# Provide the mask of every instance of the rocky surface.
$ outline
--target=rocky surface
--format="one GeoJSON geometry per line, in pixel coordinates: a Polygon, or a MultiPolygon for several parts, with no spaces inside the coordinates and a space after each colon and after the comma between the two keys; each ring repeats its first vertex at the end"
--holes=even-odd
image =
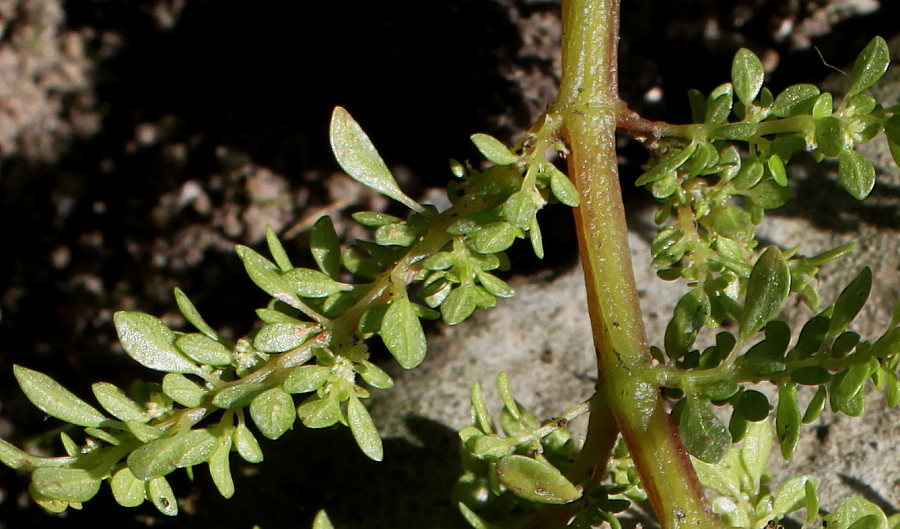
{"type": "MultiPolygon", "coordinates": [[[[362,123],[412,194],[424,195],[447,179],[446,158],[475,158],[467,135],[481,130],[509,140],[528,125],[553,96],[559,69],[557,3],[551,0],[384,1],[347,7],[336,3],[218,0],[137,0],[133,2],[37,0],[0,0],[0,223],[4,255],[0,269],[0,435],[23,444],[49,427],[21,395],[10,373],[13,362],[44,371],[85,394],[93,380],[127,381],[144,374],[116,346],[110,318],[115,309],[140,309],[179,323],[170,290],[182,286],[214,325],[233,335],[247,331],[249,310],[263,302],[231,251],[234,243],[258,245],[266,222],[274,226],[299,254],[312,219],[332,213],[345,240],[361,235],[346,220],[348,211],[389,208],[388,203],[339,176],[327,150],[326,123],[334,104],[346,105],[362,123]]],[[[338,527],[460,527],[454,509],[446,500],[457,473],[455,429],[466,423],[468,385],[476,379],[489,388],[497,371],[508,370],[524,403],[548,415],[591,394],[591,354],[568,211],[547,211],[548,258],[543,264],[516,253],[524,277],[514,280],[520,295],[459,328],[438,328],[429,361],[390,393],[403,412],[381,402],[375,412],[387,438],[385,464],[373,465],[360,457],[346,431],[294,433],[265,447],[267,464],[239,468],[236,498],[220,500],[202,471],[195,482],[176,480],[183,516],[167,520],[150,507],[117,508],[105,492],[82,511],[51,517],[28,501],[19,475],[0,469],[0,527],[68,527],[98,518],[118,527],[306,527],[318,507],[328,507],[338,527]],[[397,482],[422,493],[411,498],[392,489],[397,482]]],[[[782,1],[644,0],[624,3],[622,96],[649,117],[683,121],[687,87],[709,90],[725,78],[735,49],[746,45],[763,57],[773,86],[820,80],[832,71],[825,63],[845,66],[873,34],[897,34],[898,3],[885,0],[782,1]]],[[[781,211],[768,232],[773,240],[803,242],[811,250],[858,238],[867,252],[829,270],[829,293],[860,263],[872,263],[880,279],[867,320],[880,322],[897,296],[898,181],[881,153],[883,173],[872,199],[860,205],[844,199],[830,172],[797,174],[796,186],[808,201],[781,211]]],[[[882,439],[898,424],[896,411],[883,413],[881,422],[838,418],[817,425],[807,453],[833,457],[794,460],[804,470],[834,469],[832,482],[845,488],[823,493],[828,499],[855,487],[897,511],[896,470],[872,478],[868,455],[897,448],[882,439]],[[841,434],[850,430],[864,433],[852,446],[841,434]]],[[[679,287],[662,284],[638,266],[652,335],[658,336],[679,287]]],[[[629,195],[636,263],[644,262],[650,235],[641,196],[629,195]]],[[[623,140],[623,179],[633,178],[643,157],[641,150],[623,140]]]]}

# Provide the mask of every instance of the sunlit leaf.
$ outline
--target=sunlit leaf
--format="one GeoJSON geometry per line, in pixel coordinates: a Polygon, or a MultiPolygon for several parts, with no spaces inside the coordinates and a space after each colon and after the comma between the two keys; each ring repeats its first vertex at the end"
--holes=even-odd
{"type": "Polygon", "coordinates": [[[137,478],[145,480],[164,476],[176,469],[188,467],[205,462],[217,447],[218,439],[205,429],[198,429],[185,432],[151,442],[137,449],[128,456],[128,466],[137,478]]]}
{"type": "Polygon", "coordinates": [[[347,409],[347,417],[351,431],[357,444],[366,456],[376,461],[381,461],[383,457],[383,449],[381,439],[377,429],[370,415],[365,407],[355,395],[351,395],[347,409]]]}
{"type": "Polygon", "coordinates": [[[486,159],[498,165],[509,165],[514,163],[519,159],[504,144],[495,138],[486,134],[480,133],[470,136],[471,140],[486,159]]]}
{"type": "Polygon", "coordinates": [[[751,51],[745,48],[740,48],[736,54],[732,63],[731,76],[734,91],[740,101],[746,106],[752,104],[762,87],[764,75],[764,69],[762,64],[758,57],[751,51]]]}
{"type": "Polygon", "coordinates": [[[107,420],[99,411],[70,392],[50,377],[44,374],[15,364],[13,370],[18,383],[28,399],[38,408],[48,415],[72,424],[88,427],[99,427],[107,420]]]}
{"type": "Polygon", "coordinates": [[[39,467],[32,474],[32,490],[38,495],[50,499],[54,499],[69,502],[85,502],[91,499],[99,490],[101,480],[93,475],[89,470],[84,469],[61,467],[39,467]]]}
{"type": "Polygon", "coordinates": [[[876,174],[874,167],[863,155],[852,149],[846,149],[841,152],[839,158],[839,180],[842,186],[855,198],[859,200],[865,199],[871,192],[875,184],[876,174]]]}
{"type": "Polygon", "coordinates": [[[254,423],[262,434],[269,439],[278,439],[294,425],[297,415],[293,400],[290,395],[277,386],[257,395],[251,402],[249,411],[254,423]]]}
{"type": "Polygon", "coordinates": [[[853,65],[848,82],[847,96],[852,96],[873,85],[883,76],[890,64],[890,55],[888,45],[882,37],[876,36],[869,43],[860,54],[853,65]]]}
{"type": "Polygon", "coordinates": [[[517,496],[533,502],[555,504],[563,504],[571,502],[581,497],[581,493],[562,474],[559,470],[546,462],[519,455],[509,455],[500,459],[497,465],[497,473],[501,483],[517,496]]]}
{"type": "Polygon", "coordinates": [[[404,369],[410,369],[416,367],[424,360],[427,347],[424,331],[410,300],[404,296],[395,296],[384,315],[380,335],[389,351],[404,369]]]}

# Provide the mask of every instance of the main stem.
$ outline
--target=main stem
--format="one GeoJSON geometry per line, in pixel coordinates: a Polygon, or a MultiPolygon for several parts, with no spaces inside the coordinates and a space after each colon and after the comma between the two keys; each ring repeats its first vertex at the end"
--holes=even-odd
{"type": "Polygon", "coordinates": [[[710,511],[692,466],[656,386],[645,382],[632,372],[648,366],[651,362],[632,268],[626,223],[618,178],[615,133],[619,113],[626,110],[618,98],[617,77],[617,53],[619,6],[618,0],[563,0],[563,74],[559,97],[549,111],[563,118],[562,135],[569,145],[568,172],[579,189],[582,199],[575,215],[598,365],[598,391],[606,398],[640,475],[644,488],[663,529],[694,527],[705,529],[724,527],[723,523],[710,511]]]}

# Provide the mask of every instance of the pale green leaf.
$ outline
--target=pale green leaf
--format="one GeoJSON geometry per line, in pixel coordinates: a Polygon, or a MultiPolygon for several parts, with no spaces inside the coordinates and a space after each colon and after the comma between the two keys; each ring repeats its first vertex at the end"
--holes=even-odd
{"type": "Polygon", "coordinates": [[[446,297],[444,301],[441,305],[441,312],[444,322],[450,325],[455,325],[463,321],[473,313],[477,307],[475,295],[471,286],[459,286],[451,291],[446,297]]]}
{"type": "Polygon", "coordinates": [[[167,480],[163,477],[157,477],[146,482],[147,496],[157,509],[163,514],[170,516],[175,516],[178,512],[178,504],[173,490],[167,480]]]}
{"type": "Polygon", "coordinates": [[[551,190],[554,196],[562,203],[571,207],[577,207],[580,202],[580,195],[576,187],[568,177],[554,166],[550,164],[550,178],[551,190]]]}
{"type": "Polygon", "coordinates": [[[706,403],[694,397],[687,397],[684,405],[678,417],[678,428],[686,450],[695,457],[709,463],[716,463],[724,457],[732,441],[728,428],[721,421],[712,411],[706,403]]]}
{"type": "Polygon", "coordinates": [[[332,398],[323,398],[313,397],[297,407],[297,415],[304,425],[310,428],[326,428],[334,425],[342,419],[342,411],[337,401],[332,398]]]}
{"type": "Polygon", "coordinates": [[[376,150],[372,142],[360,126],[343,107],[337,106],[333,111],[330,127],[330,141],[333,152],[338,163],[341,167],[351,178],[376,191],[405,205],[411,209],[420,213],[424,212],[424,208],[402,192],[393,176],[376,150]]]}
{"type": "Polygon", "coordinates": [[[250,404],[250,414],[259,431],[266,437],[270,439],[277,439],[290,429],[291,429],[297,417],[296,411],[292,397],[279,387],[274,387],[256,396],[250,404]]]}
{"type": "Polygon", "coordinates": [[[267,388],[266,383],[242,382],[237,382],[233,385],[225,388],[219,391],[212,399],[212,404],[220,408],[227,409],[242,408],[247,406],[253,398],[267,388]]]}
{"type": "Polygon", "coordinates": [[[20,449],[1,438],[0,439],[0,462],[9,467],[16,470],[24,467],[34,465],[38,457],[32,455],[20,449]]]}
{"type": "Polygon", "coordinates": [[[146,480],[167,475],[176,469],[188,467],[205,462],[212,454],[218,444],[218,439],[205,429],[196,429],[153,441],[137,449],[128,456],[127,464],[136,477],[146,480]]]}
{"type": "Polygon", "coordinates": [[[107,419],[97,410],[70,392],[50,377],[44,374],[15,364],[13,368],[16,379],[26,396],[35,406],[48,415],[72,424],[88,427],[100,427],[107,419]]]}
{"type": "Polygon", "coordinates": [[[139,405],[119,388],[112,384],[104,382],[99,382],[92,385],[92,390],[95,397],[102,407],[115,417],[123,421],[133,420],[136,421],[145,421],[149,419],[143,406],[139,405]]]}
{"type": "Polygon", "coordinates": [[[295,367],[290,369],[282,383],[282,389],[290,394],[304,393],[315,391],[325,384],[331,371],[329,367],[317,365],[304,365],[295,367]]]}
{"type": "Polygon", "coordinates": [[[376,365],[366,360],[362,360],[355,368],[366,383],[375,388],[382,389],[389,389],[394,386],[394,382],[390,376],[383,370],[376,365]]]}
{"type": "Polygon", "coordinates": [[[416,367],[424,360],[427,346],[423,328],[409,299],[404,296],[395,296],[384,315],[380,332],[381,337],[389,351],[404,369],[410,369],[416,367]]]}
{"type": "Polygon", "coordinates": [[[751,51],[745,48],[741,48],[735,56],[732,64],[731,75],[734,91],[738,98],[745,106],[749,106],[754,100],[762,87],[764,76],[764,69],[762,64],[758,57],[751,51]]]}
{"type": "Polygon", "coordinates": [[[312,529],[335,529],[327,514],[325,510],[321,510],[317,512],[317,513],[313,522],[312,529]]]}
{"type": "Polygon", "coordinates": [[[740,452],[741,465],[754,484],[754,490],[758,489],[763,477],[768,471],[769,456],[771,455],[773,444],[773,436],[771,423],[767,420],[749,423],[740,452]]]}
{"type": "Polygon", "coordinates": [[[219,442],[218,446],[209,459],[208,463],[211,477],[219,493],[225,498],[231,498],[235,492],[235,488],[230,466],[230,455],[232,444],[232,437],[226,433],[224,437],[219,437],[219,442]]]}
{"type": "Polygon", "coordinates": [[[192,324],[198,331],[212,339],[218,339],[218,333],[208,325],[199,313],[199,312],[183,291],[176,287],[174,290],[176,301],[180,311],[188,322],[192,324]]]}
{"type": "Polygon", "coordinates": [[[771,110],[773,115],[777,117],[787,117],[795,115],[810,113],[814,104],[820,93],[819,89],[815,85],[807,84],[796,84],[788,87],[776,97],[771,110]]]}
{"type": "Polygon", "coordinates": [[[32,491],[43,498],[59,500],[69,502],[85,502],[91,499],[99,490],[101,480],[93,475],[89,470],[64,467],[39,467],[32,474],[32,491]]]}
{"type": "Polygon", "coordinates": [[[796,385],[789,383],[779,386],[778,394],[778,403],[776,409],[776,434],[780,444],[782,456],[786,459],[790,459],[795,449],[799,439],[802,420],[799,408],[796,385]]]}
{"type": "Polygon", "coordinates": [[[335,281],[320,271],[302,268],[295,268],[283,275],[284,279],[291,285],[292,291],[305,298],[322,298],[339,292],[351,290],[353,286],[335,281]]]}
{"type": "Polygon", "coordinates": [[[183,375],[175,373],[169,373],[163,379],[162,387],[164,393],[177,403],[189,408],[197,407],[201,406],[206,397],[208,390],[183,375]]]}
{"type": "Polygon", "coordinates": [[[293,285],[282,276],[276,265],[248,247],[237,244],[235,250],[244,265],[250,279],[262,290],[277,300],[298,309],[303,306],[293,289],[293,285]]]}
{"type": "Polygon", "coordinates": [[[207,365],[218,366],[225,366],[230,364],[233,360],[233,354],[230,349],[214,339],[202,334],[191,333],[183,335],[177,338],[175,342],[176,347],[188,357],[198,363],[207,365]]]}
{"type": "Polygon", "coordinates": [[[235,429],[233,436],[233,444],[239,455],[246,461],[252,463],[258,463],[263,461],[264,457],[259,444],[256,438],[244,423],[239,423],[235,429]]]}
{"type": "Polygon", "coordinates": [[[890,52],[886,42],[881,36],[875,36],[860,54],[854,64],[850,74],[847,90],[847,96],[852,96],[873,85],[883,76],[890,64],[890,52]]]}
{"type": "Polygon", "coordinates": [[[269,353],[278,353],[288,351],[299,347],[308,341],[310,337],[320,330],[319,326],[307,323],[274,323],[265,326],[260,330],[254,338],[253,343],[254,347],[261,351],[269,353]]]}
{"type": "Polygon", "coordinates": [[[781,518],[805,506],[807,502],[807,489],[810,483],[814,487],[818,485],[818,480],[814,477],[803,475],[790,477],[782,484],[774,496],[772,517],[781,518]]]}
{"type": "Polygon", "coordinates": [[[365,407],[355,395],[351,395],[348,403],[347,412],[347,417],[351,431],[359,447],[366,456],[376,461],[381,461],[383,458],[383,448],[381,439],[377,429],[370,415],[365,407]]]}
{"type": "Polygon", "coordinates": [[[581,497],[581,493],[562,474],[558,469],[546,462],[519,455],[509,455],[500,459],[497,465],[497,473],[501,483],[514,494],[527,500],[539,503],[558,504],[563,504],[571,502],[581,497]]]}
{"type": "Polygon", "coordinates": [[[831,514],[827,515],[824,519],[829,529],[849,529],[856,523],[862,519],[869,516],[875,516],[875,522],[871,527],[874,529],[887,529],[887,519],[883,511],[875,504],[861,496],[852,496],[843,500],[831,514]]]}
{"type": "Polygon", "coordinates": [[[341,259],[341,250],[340,241],[337,235],[332,221],[329,216],[324,216],[319,219],[315,223],[310,234],[310,250],[314,259],[320,270],[334,280],[338,277],[339,270],[341,259]]]}
{"type": "Polygon", "coordinates": [[[463,517],[470,526],[474,529],[495,529],[494,527],[483,520],[473,511],[463,503],[459,502],[457,505],[463,517]]]}
{"type": "Polygon", "coordinates": [[[145,499],[146,489],[146,485],[144,481],[137,478],[127,467],[123,467],[112,475],[110,479],[110,486],[114,497],[117,503],[124,507],[135,507],[142,504],[145,499]]]}
{"type": "Polygon", "coordinates": [[[852,149],[842,150],[839,157],[839,179],[842,186],[855,198],[859,200],[865,199],[871,192],[875,184],[876,174],[874,167],[863,155],[852,149]]]}
{"type": "Polygon", "coordinates": [[[176,336],[170,329],[157,318],[147,314],[136,312],[120,311],[115,314],[113,318],[118,335],[124,349],[135,361],[148,368],[160,371],[179,373],[197,373],[201,370],[180,352],[174,343],[176,336]]]}
{"type": "Polygon", "coordinates": [[[486,159],[498,165],[509,165],[515,163],[519,158],[514,154],[501,142],[492,136],[481,133],[470,136],[471,140],[486,159]]]}
{"type": "Polygon", "coordinates": [[[739,336],[743,341],[756,333],[777,313],[790,291],[790,272],[780,250],[776,247],[768,247],[758,259],[751,272],[747,287],[744,307],[740,317],[739,326],[739,336]]]}
{"type": "Polygon", "coordinates": [[[282,272],[290,271],[293,267],[285,249],[271,225],[267,224],[265,234],[266,239],[269,250],[273,257],[275,262],[282,272]]]}
{"type": "Polygon", "coordinates": [[[490,254],[500,252],[509,248],[515,241],[518,233],[515,227],[507,222],[500,221],[488,224],[477,231],[474,236],[473,241],[476,250],[481,253],[490,254]]]}

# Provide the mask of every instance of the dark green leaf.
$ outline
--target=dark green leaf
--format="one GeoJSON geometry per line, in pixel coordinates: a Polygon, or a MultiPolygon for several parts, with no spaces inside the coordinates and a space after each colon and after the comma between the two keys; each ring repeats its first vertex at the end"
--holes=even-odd
{"type": "Polygon", "coordinates": [[[509,165],[514,163],[519,159],[504,144],[495,138],[486,134],[480,133],[470,136],[471,140],[486,159],[498,165],[509,165]]]}
{"type": "Polygon", "coordinates": [[[744,418],[751,422],[757,422],[762,421],[768,417],[771,407],[767,398],[763,393],[753,390],[747,390],[742,393],[738,402],[736,408],[744,418]]]}
{"type": "Polygon", "coordinates": [[[441,307],[442,316],[445,322],[450,325],[455,325],[461,322],[470,316],[476,308],[476,302],[472,287],[460,286],[452,290],[447,296],[441,307]]]}
{"type": "Polygon", "coordinates": [[[558,469],[546,462],[519,455],[509,455],[500,459],[497,465],[497,473],[501,483],[514,494],[529,501],[553,504],[565,504],[580,498],[581,494],[572,483],[567,480],[558,469]]]}
{"type": "Polygon", "coordinates": [[[780,187],[787,187],[787,175],[784,163],[779,156],[770,156],[767,161],[767,166],[774,180],[780,187]]]}
{"type": "Polygon", "coordinates": [[[712,411],[706,403],[694,397],[686,397],[684,405],[678,417],[678,427],[686,450],[695,457],[708,463],[715,463],[722,459],[732,443],[732,439],[728,429],[712,411]]]}
{"type": "Polygon", "coordinates": [[[827,116],[816,120],[815,125],[815,140],[819,151],[825,156],[835,157],[840,155],[846,148],[843,129],[841,122],[838,118],[831,116],[827,116]]]}
{"type": "Polygon", "coordinates": [[[502,212],[503,216],[508,222],[514,226],[524,230],[529,229],[532,224],[534,216],[539,208],[538,197],[535,197],[535,193],[533,189],[524,189],[524,188],[510,196],[502,206],[502,212]]]}
{"type": "Polygon", "coordinates": [[[121,343],[126,352],[136,361],[145,367],[159,371],[181,373],[191,373],[196,374],[201,370],[181,353],[174,344],[176,336],[170,329],[157,318],[147,314],[136,312],[119,311],[115,314],[113,319],[121,343]]]}
{"type": "MultiPolygon", "coordinates": [[[[786,203],[791,198],[792,192],[790,189],[772,180],[767,180],[760,182],[751,189],[739,193],[750,199],[754,205],[766,210],[780,207],[786,203]]],[[[770,160],[779,158],[773,156],[770,160]]]]}
{"type": "Polygon", "coordinates": [[[842,150],[839,159],[839,179],[843,187],[855,198],[859,200],[865,199],[870,193],[874,186],[876,174],[873,166],[863,155],[852,149],[842,150]]]}
{"type": "Polygon", "coordinates": [[[754,100],[762,87],[764,75],[763,65],[756,55],[751,51],[745,48],[741,48],[736,54],[732,64],[731,75],[732,83],[734,91],[738,98],[745,106],[749,106],[754,100]]]}
{"type": "Polygon", "coordinates": [[[351,431],[359,447],[366,456],[376,461],[381,461],[383,457],[383,449],[380,436],[370,415],[365,407],[355,395],[351,395],[347,409],[347,417],[351,431]]]}
{"type": "Polygon", "coordinates": [[[830,324],[830,319],[822,315],[819,315],[809,320],[804,325],[799,335],[797,343],[789,356],[792,359],[802,360],[815,354],[821,347],[827,335],[830,324]]]}
{"type": "Polygon", "coordinates": [[[472,406],[472,410],[473,420],[483,433],[490,434],[494,432],[494,425],[484,399],[480,384],[475,382],[470,391],[470,398],[472,406]]]}
{"type": "Polygon", "coordinates": [[[847,90],[847,95],[852,96],[875,84],[885,73],[890,63],[890,55],[887,43],[883,38],[876,36],[864,49],[857,58],[850,74],[847,90]]]}
{"type": "Polygon", "coordinates": [[[698,143],[694,142],[682,149],[668,153],[654,164],[651,169],[638,178],[634,185],[642,186],[660,179],[673,172],[687,162],[692,156],[697,149],[698,143]]]}
{"type": "Polygon", "coordinates": [[[711,93],[707,103],[705,122],[709,124],[719,124],[725,122],[731,112],[733,104],[733,95],[730,83],[718,88],[711,93]]]}
{"type": "Polygon", "coordinates": [[[43,498],[82,503],[91,499],[99,490],[101,480],[93,476],[91,472],[84,469],[61,467],[39,467],[32,474],[32,491],[43,498]]]}
{"type": "Polygon", "coordinates": [[[401,218],[381,212],[368,211],[354,212],[351,216],[355,221],[365,226],[376,228],[385,225],[403,222],[401,218]]]}
{"type": "Polygon", "coordinates": [[[205,429],[196,429],[153,441],[139,448],[130,454],[127,459],[128,467],[139,479],[148,480],[153,478],[165,476],[176,469],[188,467],[205,462],[212,454],[218,444],[218,439],[205,429]]]}
{"type": "Polygon", "coordinates": [[[799,384],[816,386],[828,382],[830,378],[830,373],[825,369],[819,366],[809,365],[797,369],[791,372],[791,377],[793,381],[799,384]]]}
{"type": "Polygon", "coordinates": [[[738,173],[732,181],[736,188],[741,189],[750,189],[757,185],[763,177],[765,170],[759,160],[755,158],[742,165],[738,173]]]}
{"type": "Polygon", "coordinates": [[[821,414],[824,408],[827,397],[827,391],[825,386],[820,386],[815,394],[808,404],[803,416],[802,421],[805,424],[809,424],[816,420],[821,414]]]}
{"type": "Polygon", "coordinates": [[[739,322],[739,335],[742,340],[747,339],[761,329],[778,311],[790,291],[790,275],[789,270],[780,250],[776,247],[768,247],[759,258],[753,268],[748,283],[744,307],[739,322]]]}
{"type": "Polygon", "coordinates": [[[776,433],[780,444],[782,456],[786,459],[790,459],[794,451],[799,440],[801,424],[801,419],[799,407],[797,399],[797,392],[796,385],[788,383],[779,386],[778,396],[779,398],[776,410],[776,433]]]}
{"type": "Polygon", "coordinates": [[[404,369],[410,369],[417,366],[424,360],[427,346],[423,329],[412,305],[408,298],[399,295],[394,297],[384,315],[382,326],[380,332],[381,337],[389,351],[404,369]]]}
{"type": "Polygon", "coordinates": [[[411,209],[420,213],[425,210],[412,199],[403,193],[393,176],[376,150],[371,141],[359,125],[344,108],[337,106],[333,113],[330,126],[330,138],[331,146],[338,164],[351,178],[376,191],[405,205],[411,209]]]}
{"type": "Polygon", "coordinates": [[[335,231],[331,218],[326,215],[317,220],[312,229],[310,235],[310,250],[314,259],[320,270],[332,279],[337,279],[341,260],[341,250],[340,241],[335,231]]]}
{"type": "Polygon", "coordinates": [[[13,368],[15,377],[26,396],[35,406],[48,415],[72,424],[88,427],[100,427],[107,419],[97,410],[70,392],[50,377],[44,374],[15,364],[13,368]]]}
{"type": "Polygon", "coordinates": [[[705,322],[710,312],[710,300],[702,288],[695,288],[681,298],[674,309],[672,318],[667,326],[664,340],[666,352],[670,358],[677,359],[686,354],[695,341],[698,332],[705,322]]]}
{"type": "Polygon", "coordinates": [[[850,331],[842,333],[833,341],[831,353],[832,357],[839,358],[846,356],[849,352],[859,344],[860,338],[860,334],[850,331]]]}
{"type": "Polygon", "coordinates": [[[277,439],[292,428],[297,415],[293,400],[290,395],[277,386],[255,396],[250,405],[250,414],[259,431],[266,437],[270,439],[277,439]]]}
{"type": "Polygon", "coordinates": [[[853,320],[867,301],[872,285],[872,273],[870,268],[864,267],[859,273],[841,293],[835,303],[828,334],[832,336],[836,335],[844,330],[853,320]]]}

